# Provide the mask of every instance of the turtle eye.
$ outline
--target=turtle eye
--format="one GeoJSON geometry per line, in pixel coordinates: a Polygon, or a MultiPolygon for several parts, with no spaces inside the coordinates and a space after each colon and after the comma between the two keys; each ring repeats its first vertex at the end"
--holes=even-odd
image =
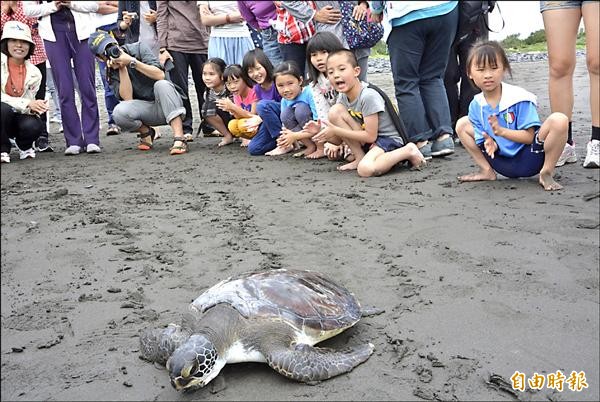
{"type": "Polygon", "coordinates": [[[195,373],[197,367],[197,363],[195,361],[194,363],[190,365],[186,365],[181,371],[181,376],[185,378],[189,378],[193,373],[195,373]]]}

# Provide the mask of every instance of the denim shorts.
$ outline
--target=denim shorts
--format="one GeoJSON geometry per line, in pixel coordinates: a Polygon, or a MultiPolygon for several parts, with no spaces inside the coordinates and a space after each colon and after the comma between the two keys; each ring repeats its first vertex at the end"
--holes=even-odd
{"type": "Polygon", "coordinates": [[[362,147],[365,153],[369,151],[373,146],[377,146],[382,149],[386,152],[389,152],[404,146],[402,139],[399,137],[382,136],[378,136],[375,142],[376,143],[366,144],[362,147]]]}
{"type": "Polygon", "coordinates": [[[539,141],[537,131],[532,144],[525,144],[517,154],[513,157],[500,156],[497,152],[492,160],[485,151],[484,142],[478,145],[486,159],[493,169],[498,173],[508,178],[530,177],[539,173],[544,163],[545,157],[543,146],[543,142],[539,141]]]}
{"type": "Polygon", "coordinates": [[[567,9],[574,8],[580,8],[586,3],[592,3],[595,1],[578,1],[574,0],[568,1],[548,1],[540,0],[540,12],[543,12],[549,10],[567,9]]]}

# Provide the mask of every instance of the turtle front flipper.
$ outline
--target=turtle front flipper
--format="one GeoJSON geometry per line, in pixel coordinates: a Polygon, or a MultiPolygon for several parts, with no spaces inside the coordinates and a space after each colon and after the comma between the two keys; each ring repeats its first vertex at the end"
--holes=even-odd
{"type": "Polygon", "coordinates": [[[282,348],[270,351],[266,355],[267,362],[270,366],[281,374],[287,377],[301,382],[310,383],[315,383],[350,371],[355,367],[368,359],[373,352],[374,346],[370,343],[338,351],[327,348],[323,348],[315,347],[304,344],[299,344],[294,347],[286,348],[282,348]]]}
{"type": "Polygon", "coordinates": [[[179,325],[173,324],[169,324],[168,328],[149,329],[145,330],[140,336],[140,346],[141,358],[148,361],[157,363],[164,365],[173,352],[190,337],[189,331],[182,329],[179,325]]]}

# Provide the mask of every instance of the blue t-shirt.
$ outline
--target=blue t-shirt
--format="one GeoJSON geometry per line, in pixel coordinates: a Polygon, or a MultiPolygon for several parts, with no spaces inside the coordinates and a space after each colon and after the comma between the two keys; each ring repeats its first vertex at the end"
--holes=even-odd
{"type": "Polygon", "coordinates": [[[316,121],[318,120],[318,115],[315,103],[312,95],[312,91],[307,85],[296,98],[292,100],[288,100],[284,98],[281,99],[281,109],[283,110],[290,107],[299,102],[303,102],[309,105],[313,116],[312,117],[313,120],[316,121]]]}
{"type": "Polygon", "coordinates": [[[513,157],[522,149],[525,144],[515,142],[506,138],[494,135],[491,126],[488,121],[488,116],[496,115],[499,124],[503,127],[514,130],[526,130],[532,127],[537,131],[541,125],[536,106],[536,96],[519,87],[504,83],[502,83],[502,96],[498,105],[494,109],[489,105],[482,93],[476,95],[470,105],[468,117],[474,128],[475,140],[477,144],[484,143],[484,138],[481,132],[484,132],[494,139],[498,145],[498,151],[500,155],[508,157],[513,157]]]}

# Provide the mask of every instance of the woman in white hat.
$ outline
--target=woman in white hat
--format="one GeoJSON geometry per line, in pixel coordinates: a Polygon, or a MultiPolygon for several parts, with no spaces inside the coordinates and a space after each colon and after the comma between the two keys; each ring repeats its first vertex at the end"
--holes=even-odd
{"type": "Polygon", "coordinates": [[[35,151],[32,147],[34,142],[44,130],[46,124],[40,119],[40,115],[48,111],[48,104],[46,100],[39,100],[35,99],[41,84],[42,74],[29,60],[34,51],[35,45],[32,39],[30,30],[27,25],[17,21],[10,21],[5,24],[0,41],[1,77],[1,114],[0,125],[1,147],[1,163],[10,162],[10,155],[11,145],[9,137],[13,137],[20,150],[20,159],[35,158],[35,151]]]}

